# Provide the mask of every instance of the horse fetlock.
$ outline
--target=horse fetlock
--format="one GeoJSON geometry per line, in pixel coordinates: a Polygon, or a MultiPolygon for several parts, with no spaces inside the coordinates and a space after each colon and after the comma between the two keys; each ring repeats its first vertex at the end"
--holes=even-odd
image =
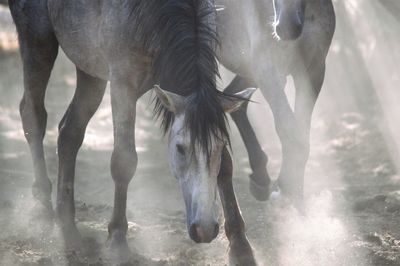
{"type": "Polygon", "coordinates": [[[260,201],[267,201],[270,195],[270,187],[271,181],[267,172],[264,169],[264,172],[252,173],[250,176],[250,180],[249,187],[250,191],[254,198],[255,198],[260,201]]]}
{"type": "Polygon", "coordinates": [[[51,199],[52,185],[50,180],[48,179],[42,179],[40,180],[35,180],[35,181],[32,187],[32,194],[34,197],[36,199],[43,203],[47,203],[46,204],[50,202],[50,206],[51,204],[51,199]]]}
{"type": "Polygon", "coordinates": [[[123,233],[125,237],[126,233],[127,235],[128,228],[128,224],[126,220],[120,222],[119,221],[115,222],[116,221],[112,221],[108,224],[108,228],[109,238],[116,232],[118,233],[116,234],[123,233]]]}
{"type": "Polygon", "coordinates": [[[229,265],[236,266],[240,266],[244,265],[253,266],[257,265],[252,248],[248,240],[245,235],[241,235],[230,240],[229,255],[229,265]]]}
{"type": "Polygon", "coordinates": [[[119,244],[123,244],[127,242],[126,238],[127,230],[120,228],[116,229],[111,230],[111,232],[109,228],[109,233],[108,240],[112,242],[109,243],[119,244]]]}
{"type": "Polygon", "coordinates": [[[67,248],[77,250],[75,249],[80,249],[82,244],[82,237],[74,221],[68,220],[66,220],[62,219],[59,215],[59,219],[58,223],[62,236],[67,248]]]}
{"type": "Polygon", "coordinates": [[[126,231],[124,230],[112,230],[114,231],[110,232],[107,240],[106,246],[109,251],[111,256],[116,256],[120,258],[123,257],[127,259],[131,253],[126,237],[126,231]]]}
{"type": "Polygon", "coordinates": [[[50,200],[38,200],[34,205],[30,212],[32,223],[36,223],[38,221],[42,222],[41,225],[47,224],[49,228],[53,226],[54,220],[54,213],[51,202],[50,200]]]}
{"type": "Polygon", "coordinates": [[[290,180],[287,178],[280,177],[278,180],[278,184],[281,191],[284,196],[289,198],[290,199],[294,202],[298,202],[303,200],[303,193],[304,183],[303,179],[299,180],[290,180]]]}
{"type": "Polygon", "coordinates": [[[249,160],[250,166],[254,173],[255,172],[256,172],[265,170],[268,162],[268,157],[263,151],[261,148],[262,147],[255,147],[251,149],[251,152],[249,152],[249,160]]]}
{"type": "Polygon", "coordinates": [[[113,265],[119,265],[127,263],[131,258],[132,257],[132,253],[130,249],[124,232],[119,230],[115,230],[109,236],[106,243],[105,248],[105,253],[107,258],[112,264],[113,265]]]}
{"type": "Polygon", "coordinates": [[[279,180],[286,184],[283,185],[302,185],[304,180],[304,176],[306,164],[308,160],[308,157],[297,155],[290,153],[284,153],[283,156],[281,170],[279,176],[279,180]]]}
{"type": "MultiPolygon", "coordinates": [[[[47,177],[47,173],[43,171],[42,172],[38,171],[39,172],[35,172],[35,174],[41,173],[44,176],[35,178],[33,185],[33,188],[39,189],[43,191],[51,193],[52,189],[52,184],[51,180],[47,177]]],[[[41,168],[40,170],[42,170],[41,168]]]]}

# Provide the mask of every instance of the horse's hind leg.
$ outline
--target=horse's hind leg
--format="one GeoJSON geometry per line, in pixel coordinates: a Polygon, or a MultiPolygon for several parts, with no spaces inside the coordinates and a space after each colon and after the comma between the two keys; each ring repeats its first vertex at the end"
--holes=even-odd
{"type": "Polygon", "coordinates": [[[57,213],[60,220],[60,224],[65,241],[68,246],[79,244],[80,236],[75,224],[74,189],[75,165],[77,153],[83,141],[86,128],[88,123],[100,104],[104,94],[107,82],[103,80],[90,76],[77,68],[77,87],[72,101],[59,126],[58,150],[59,164],[59,168],[57,190],[57,213]]]}
{"type": "MultiPolygon", "coordinates": [[[[245,145],[249,157],[249,161],[252,172],[250,176],[250,190],[253,196],[257,199],[263,201],[268,199],[271,191],[269,190],[271,181],[266,169],[268,160],[267,156],[263,151],[251,124],[248,118],[247,111],[248,104],[247,103],[241,108],[230,115],[238,128],[245,145]]],[[[226,89],[223,91],[229,94],[233,94],[245,89],[243,88],[258,87],[255,83],[250,80],[237,76],[236,76],[226,89]]]]}
{"type": "Polygon", "coordinates": [[[290,105],[284,90],[286,82],[286,76],[279,73],[279,70],[272,66],[267,65],[262,69],[253,69],[261,86],[263,94],[270,106],[274,117],[275,127],[282,144],[282,162],[281,169],[278,180],[279,186],[284,194],[293,199],[295,203],[301,204],[303,195],[303,190],[304,168],[309,154],[305,154],[307,144],[305,140],[306,136],[290,105]]]}
{"type": "Polygon", "coordinates": [[[245,234],[245,224],[240,212],[233,188],[232,179],[232,159],[226,147],[225,147],[222,154],[220,171],[218,177],[218,187],[220,196],[224,211],[225,221],[225,229],[227,237],[230,243],[230,248],[229,253],[231,265],[246,265],[251,266],[256,264],[252,249],[245,234]]]}
{"type": "Polygon", "coordinates": [[[47,119],[47,114],[44,103],[45,93],[48,82],[58,51],[58,43],[51,28],[47,15],[47,9],[45,4],[37,4],[36,1],[28,1],[21,5],[19,1],[11,1],[10,8],[18,31],[21,55],[23,66],[24,93],[20,105],[20,113],[23,126],[24,134],[29,145],[34,167],[34,182],[32,190],[34,198],[40,202],[40,209],[44,206],[45,214],[41,211],[33,214],[37,217],[35,218],[44,219],[52,218],[52,212],[51,196],[52,184],[48,177],[45,160],[43,145],[43,139],[45,135],[47,119]],[[39,17],[40,15],[40,24],[38,21],[39,17]]]}

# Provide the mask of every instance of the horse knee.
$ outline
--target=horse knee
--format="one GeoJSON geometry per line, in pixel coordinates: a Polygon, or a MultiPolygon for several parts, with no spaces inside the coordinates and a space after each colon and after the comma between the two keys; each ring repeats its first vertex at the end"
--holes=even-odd
{"type": "Polygon", "coordinates": [[[26,140],[30,143],[33,141],[42,140],[45,135],[47,119],[47,113],[44,104],[35,104],[33,99],[28,99],[25,95],[21,100],[19,109],[24,131],[26,140]]]}
{"type": "Polygon", "coordinates": [[[115,148],[112,155],[111,164],[111,171],[113,180],[117,183],[129,183],[133,176],[136,170],[137,164],[138,159],[136,151],[134,147],[128,148],[130,147],[121,147],[119,148],[115,148]]]}
{"type": "Polygon", "coordinates": [[[64,124],[60,129],[59,133],[58,142],[58,152],[61,159],[65,156],[75,156],[77,153],[83,142],[84,136],[84,129],[69,124],[64,124]]]}

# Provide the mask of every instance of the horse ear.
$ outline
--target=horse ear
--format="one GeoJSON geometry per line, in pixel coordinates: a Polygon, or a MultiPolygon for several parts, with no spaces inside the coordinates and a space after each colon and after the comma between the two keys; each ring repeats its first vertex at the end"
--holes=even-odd
{"type": "Polygon", "coordinates": [[[257,89],[255,88],[248,88],[240,92],[233,94],[238,98],[232,97],[224,97],[221,99],[221,103],[223,108],[225,112],[229,113],[237,111],[242,105],[243,104],[248,102],[253,94],[257,89]]]}
{"type": "Polygon", "coordinates": [[[153,89],[156,93],[157,97],[165,108],[166,108],[170,111],[176,114],[177,112],[183,108],[185,99],[184,97],[174,93],[161,89],[159,85],[155,85],[153,89]]]}

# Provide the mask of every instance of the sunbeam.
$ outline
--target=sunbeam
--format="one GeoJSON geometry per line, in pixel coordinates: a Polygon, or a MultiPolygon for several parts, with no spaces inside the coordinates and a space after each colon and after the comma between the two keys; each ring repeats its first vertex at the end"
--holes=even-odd
{"type": "MultiPolygon", "coordinates": [[[[400,97],[400,45],[400,5],[398,0],[333,0],[336,16],[336,31],[327,57],[325,79],[313,112],[310,133],[310,149],[304,175],[304,201],[296,200],[285,194],[284,187],[268,201],[258,201],[252,196],[258,192],[249,191],[249,174],[254,178],[254,166],[249,158],[264,160],[256,149],[247,152],[236,123],[228,116],[232,147],[234,188],[246,226],[246,235],[253,249],[258,265],[295,266],[307,266],[400,265],[400,123],[400,106],[397,102],[400,97]]],[[[15,27],[8,7],[0,6],[0,141],[0,265],[113,265],[107,252],[108,224],[113,213],[114,185],[111,175],[110,162],[114,145],[114,136],[110,89],[108,84],[103,101],[87,127],[84,141],[77,157],[75,179],[76,223],[83,236],[81,249],[77,252],[67,249],[56,218],[50,223],[37,215],[41,207],[36,204],[31,189],[35,174],[28,145],[22,128],[19,107],[23,92],[23,70],[15,27]]],[[[187,223],[187,210],[179,184],[169,170],[168,137],[164,137],[153,115],[152,95],[148,93],[138,101],[135,137],[138,160],[137,172],[128,189],[127,212],[127,241],[131,251],[128,265],[228,265],[230,242],[225,233],[224,219],[221,211],[219,234],[211,244],[196,244],[191,240],[187,223]]],[[[284,20],[278,21],[270,0],[246,1],[245,16],[232,18],[233,28],[222,34],[238,29],[246,31],[246,38],[240,41],[240,51],[221,53],[219,89],[227,87],[236,75],[228,70],[244,69],[239,75],[256,74],[268,85],[272,75],[260,70],[265,64],[256,64],[268,47],[274,60],[280,56],[270,47],[291,47],[292,40],[286,40],[277,27],[284,20]],[[256,43],[266,35],[271,42],[261,47],[256,43]],[[224,60],[236,56],[243,61],[224,60]],[[266,10],[260,19],[258,9],[266,10]],[[265,29],[257,23],[263,21],[265,29]]],[[[54,206],[57,197],[58,159],[57,141],[60,122],[77,86],[75,68],[61,48],[46,92],[47,128],[44,145],[47,168],[53,188],[52,201],[54,206]]],[[[248,104],[247,114],[261,148],[268,156],[266,169],[272,181],[277,181],[281,171],[288,175],[296,175],[304,170],[296,164],[285,170],[285,146],[281,145],[277,123],[292,129],[274,117],[274,102],[263,98],[268,94],[260,88],[255,93],[248,104]]],[[[310,85],[310,79],[300,80],[290,76],[284,89],[291,110],[296,110],[296,87],[299,83],[310,85]]],[[[223,18],[234,7],[217,0],[217,15],[223,18]]],[[[218,49],[234,47],[233,40],[223,39],[218,49]]],[[[303,51],[314,52],[310,47],[283,56],[290,57],[303,51]]],[[[262,87],[255,82],[242,81],[247,86],[262,87]]],[[[306,24],[316,19],[306,13],[306,24]]],[[[309,104],[312,96],[303,100],[309,104]]],[[[300,156],[293,152],[286,156],[300,156]]]]}

